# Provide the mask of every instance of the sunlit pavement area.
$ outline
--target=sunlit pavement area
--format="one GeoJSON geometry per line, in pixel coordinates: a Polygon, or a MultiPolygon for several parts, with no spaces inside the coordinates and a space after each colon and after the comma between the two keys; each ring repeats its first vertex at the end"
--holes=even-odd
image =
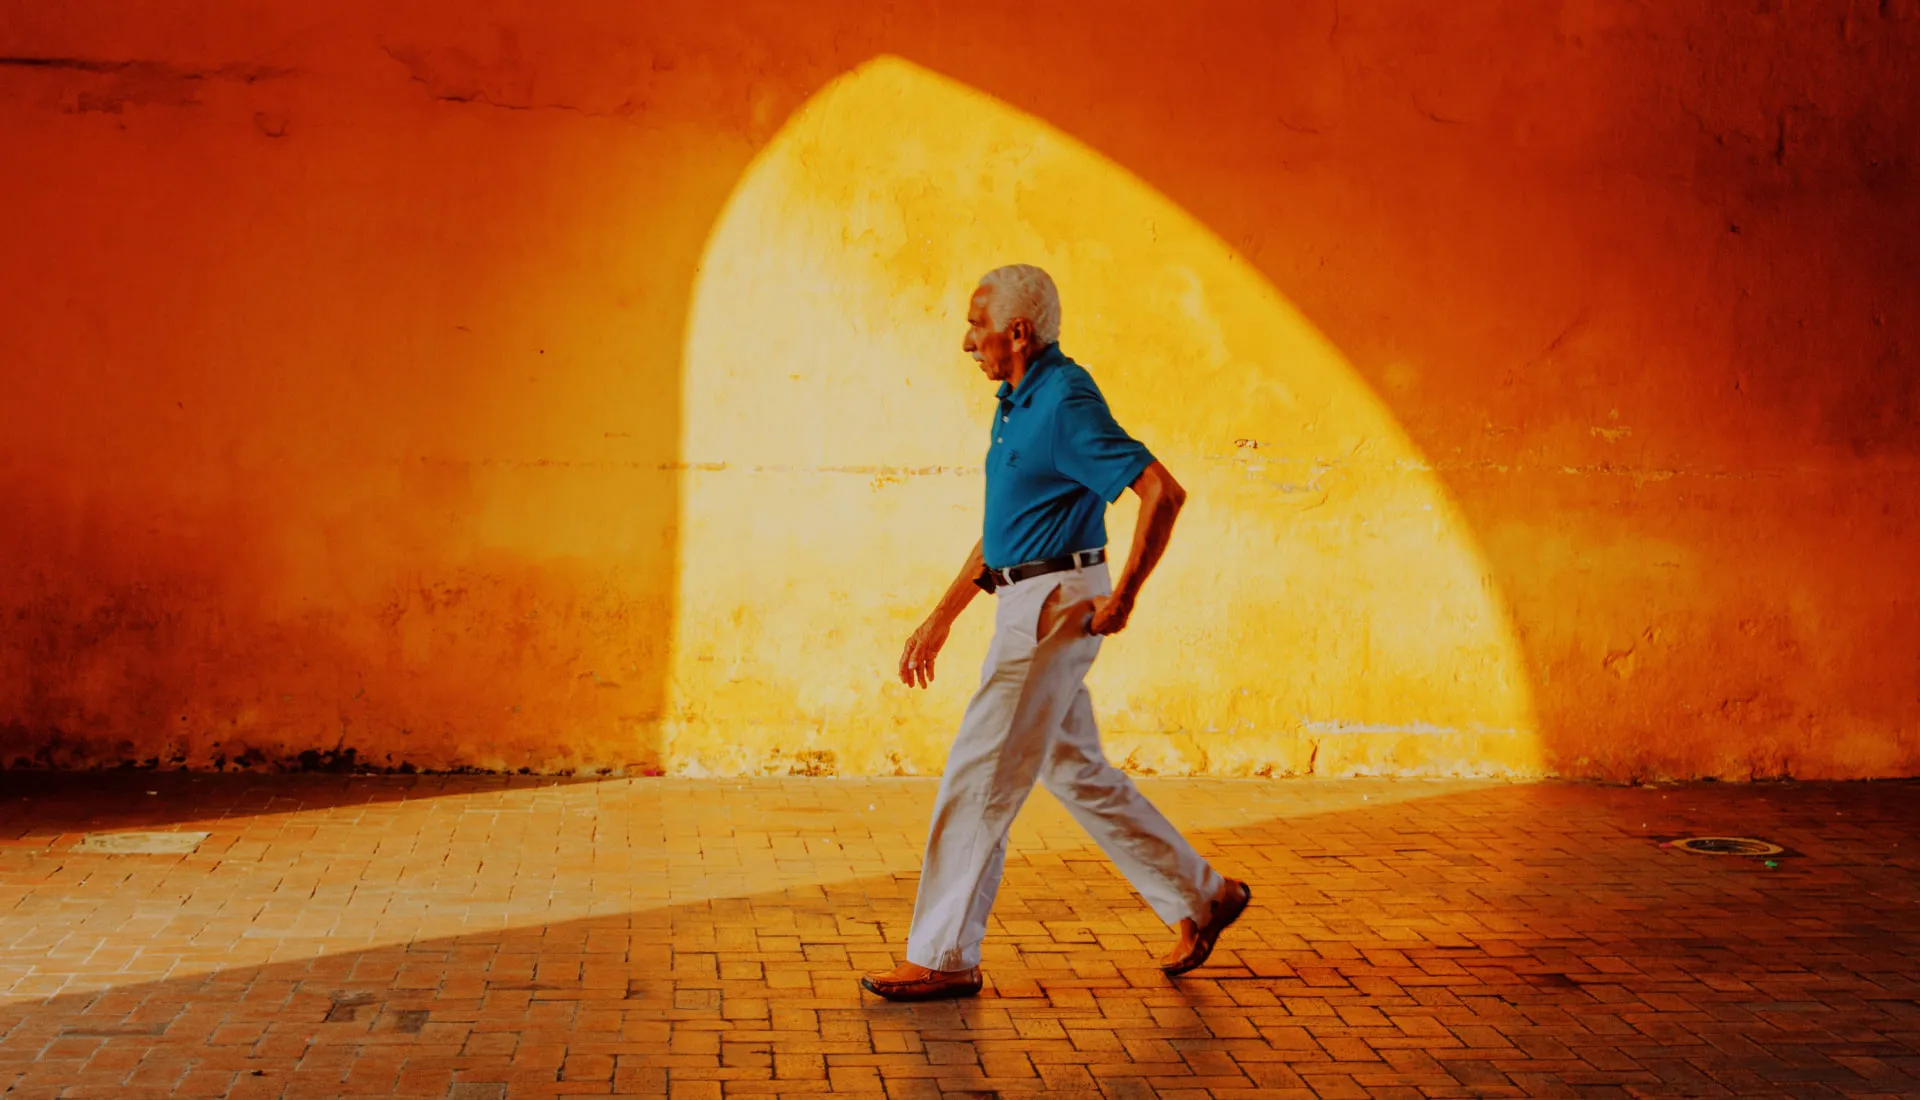
{"type": "Polygon", "coordinates": [[[1920,783],[1611,786],[1463,781],[1142,781],[1221,869],[1254,884],[1254,906],[1201,972],[1170,982],[1151,965],[1168,934],[1043,791],[1021,818],[986,948],[987,989],[970,1001],[893,1006],[860,991],[856,975],[901,959],[933,780],[601,780],[491,777],[9,772],[1,777],[0,1080],[12,1096],[457,1097],[585,1095],[1152,1096],[1910,1096],[1920,1092],[1920,783]],[[1665,842],[1701,835],[1761,838],[1785,849],[1769,858],[1686,853],[1665,842]]]}

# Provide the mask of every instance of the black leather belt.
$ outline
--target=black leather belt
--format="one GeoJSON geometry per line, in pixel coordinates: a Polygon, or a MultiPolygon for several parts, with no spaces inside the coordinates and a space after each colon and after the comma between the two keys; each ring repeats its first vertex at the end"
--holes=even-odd
{"type": "Polygon", "coordinates": [[[1002,569],[985,568],[974,583],[990,593],[1000,586],[1011,585],[1024,580],[1052,573],[1082,568],[1103,563],[1106,559],[1105,549],[1077,551],[1070,555],[1019,564],[1002,569]]]}

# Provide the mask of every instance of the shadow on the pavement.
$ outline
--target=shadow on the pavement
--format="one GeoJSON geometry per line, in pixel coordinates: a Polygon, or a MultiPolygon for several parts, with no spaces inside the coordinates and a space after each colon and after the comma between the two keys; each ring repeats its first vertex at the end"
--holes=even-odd
{"type": "Polygon", "coordinates": [[[27,1094],[64,1084],[122,1088],[116,1095],[446,1095],[454,1084],[504,1084],[507,1095],[580,1091],[660,1093],[671,1083],[725,1082],[726,1092],[834,1089],[928,1096],[940,1089],[1011,1095],[1100,1086],[1116,1097],[1187,1088],[1443,1094],[1893,1095],[1920,1087],[1920,889],[1916,852],[1894,850],[1920,823],[1914,783],[1783,788],[1683,788],[1668,792],[1552,785],[1512,787],[1195,832],[1196,844],[1223,868],[1257,883],[1257,903],[1208,968],[1175,985],[1150,966],[1165,932],[1094,851],[1015,851],[988,944],[989,990],[973,1001],[912,1006],[877,1003],[856,988],[857,972],[895,959],[910,915],[914,875],[900,873],[294,960],[0,1007],[0,1071],[27,1094]],[[1655,832],[1726,831],[1736,822],[1804,854],[1780,865],[1677,854],[1646,838],[1655,832]]]}
{"type": "Polygon", "coordinates": [[[164,830],[229,819],[491,791],[521,790],[599,782],[598,778],[525,775],[456,775],[372,776],[356,774],[203,772],[121,769],[80,772],[0,770],[0,844],[48,841],[66,834],[134,830],[164,830]]]}

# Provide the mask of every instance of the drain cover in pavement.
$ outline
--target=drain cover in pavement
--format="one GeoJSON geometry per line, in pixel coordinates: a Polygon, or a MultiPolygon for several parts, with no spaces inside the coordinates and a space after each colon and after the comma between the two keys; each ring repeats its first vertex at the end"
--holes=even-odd
{"type": "Polygon", "coordinates": [[[120,832],[85,834],[73,850],[80,852],[120,854],[191,854],[210,834],[206,832],[120,832]]]}
{"type": "Polygon", "coordinates": [[[1749,856],[1765,856],[1781,854],[1784,848],[1766,841],[1752,838],[1730,837],[1692,837],[1673,842],[1672,847],[1698,854],[1749,856]]]}

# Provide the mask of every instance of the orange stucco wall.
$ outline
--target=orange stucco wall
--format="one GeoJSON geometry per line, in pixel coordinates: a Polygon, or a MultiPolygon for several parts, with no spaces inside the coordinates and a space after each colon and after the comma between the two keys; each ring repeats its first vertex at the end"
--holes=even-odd
{"type": "MultiPolygon", "coordinates": [[[[1091,148],[1195,219],[1327,337],[1439,477],[1512,624],[1544,771],[1575,775],[1870,776],[1920,772],[1920,174],[1920,2],[1522,3],[904,4],[124,4],[0,2],[0,762],[49,764],[328,765],[561,769],[674,769],[675,639],[702,616],[754,614],[685,603],[682,516],[695,457],[682,452],[689,319],[709,238],[756,157],[823,87],[883,55],[944,75],[1091,148]]],[[[813,770],[830,755],[788,747],[738,764],[813,770]]],[[[874,639],[876,678],[898,645],[874,639]]],[[[812,731],[845,746],[868,730],[812,731]]],[[[723,713],[700,736],[727,738],[723,713]]]]}

